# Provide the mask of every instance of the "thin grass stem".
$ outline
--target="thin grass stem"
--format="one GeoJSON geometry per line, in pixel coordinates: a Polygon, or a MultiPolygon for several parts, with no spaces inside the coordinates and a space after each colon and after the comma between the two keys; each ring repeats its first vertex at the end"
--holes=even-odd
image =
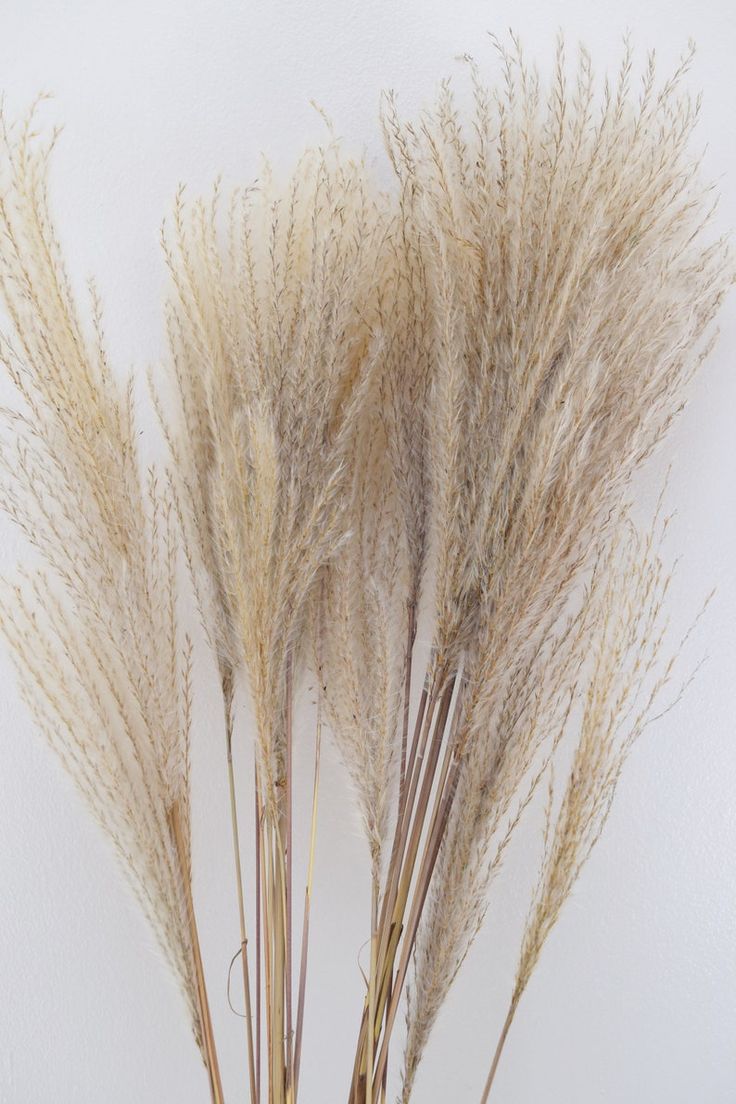
{"type": "Polygon", "coordinates": [[[481,1098],[480,1104],[487,1104],[492,1088],[502,1054],[515,1014],[519,999],[515,997],[512,1001],[509,1007],[497,1044],[491,1066],[485,1084],[481,1098]]]}
{"type": "Polygon", "coordinates": [[[191,944],[194,960],[197,994],[202,1033],[203,1055],[209,1079],[212,1104],[224,1104],[223,1090],[206,986],[191,886],[189,852],[182,826],[179,806],[175,803],[170,814],[170,820],[172,835],[182,871],[182,879],[187,902],[191,944]]]}
{"type": "Polygon", "coordinates": [[[262,880],[262,846],[259,772],[256,762],[254,770],[254,822],[255,862],[255,912],[256,918],[255,955],[256,965],[255,969],[256,1007],[256,1103],[260,1104],[261,1092],[261,1070],[262,1010],[262,880]]]}
{"type": "Polygon", "coordinates": [[[292,956],[293,868],[293,662],[290,654],[287,661],[286,684],[286,832],[285,937],[285,965],[286,1041],[287,1085],[294,1094],[293,1033],[293,971],[292,956]]]}
{"type": "Polygon", "coordinates": [[[252,1104],[257,1103],[257,1094],[251,992],[248,953],[248,942],[244,900],[242,865],[233,756],[233,680],[231,671],[227,670],[222,672],[222,684],[226,729],[226,753],[233,848],[240,933],[241,964],[243,977],[250,1097],[252,1104]]]}
{"type": "Polygon", "coordinates": [[[294,1098],[297,1099],[301,1056],[306,990],[310,915],[316,844],[322,732],[322,704],[321,671],[318,671],[319,681],[317,700],[317,708],[314,773],[309,852],[305,893],[301,948],[294,1055],[294,1098]]]}

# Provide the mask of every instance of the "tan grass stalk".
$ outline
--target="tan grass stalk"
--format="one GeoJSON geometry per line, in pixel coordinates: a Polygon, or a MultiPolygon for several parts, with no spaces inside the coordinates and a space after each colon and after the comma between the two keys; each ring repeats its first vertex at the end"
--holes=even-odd
{"type": "Polygon", "coordinates": [[[261,1052],[262,1040],[262,941],[263,904],[262,895],[262,814],[257,762],[254,765],[254,829],[255,851],[255,903],[256,925],[256,965],[255,976],[256,998],[256,1099],[260,1104],[261,1094],[261,1080],[262,1058],[261,1052]]]}
{"type": "Polygon", "coordinates": [[[248,1051],[248,1071],[251,1102],[255,1103],[258,1098],[256,1074],[256,1058],[253,1034],[253,1020],[247,928],[245,913],[245,898],[244,894],[236,785],[233,757],[233,688],[231,680],[226,680],[222,687],[226,713],[227,764],[228,782],[236,884],[236,893],[240,932],[240,953],[245,1005],[246,1040],[248,1051]]]}

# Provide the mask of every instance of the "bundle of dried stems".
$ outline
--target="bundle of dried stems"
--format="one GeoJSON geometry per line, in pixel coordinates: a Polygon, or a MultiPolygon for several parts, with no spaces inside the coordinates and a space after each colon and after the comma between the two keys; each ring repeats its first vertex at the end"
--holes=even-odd
{"type": "Polygon", "coordinates": [[[660,86],[650,56],[637,95],[631,93],[632,55],[627,43],[617,80],[596,91],[589,55],[581,49],[572,76],[561,41],[546,86],[513,40],[497,47],[501,81],[491,88],[467,58],[473,105],[467,119],[444,82],[435,106],[411,124],[387,95],[381,117],[397,188],[384,195],[334,139],[305,155],[283,187],[266,170],[257,186],[188,203],[181,192],[161,237],[172,288],[166,311],[170,371],[149,381],[168,456],[159,472],[141,469],[130,380],[121,382],[109,365],[98,300],[81,317],[50,216],[45,177],[56,134],[44,143],[34,131],[35,108],[22,126],[3,125],[0,282],[8,322],[0,353],[18,400],[5,410],[2,503],[39,554],[2,595],[2,624],[30,709],[110,837],[183,992],[216,1104],[224,1100],[193,905],[190,827],[190,745],[193,643],[180,626],[187,604],[196,603],[221,686],[246,1018],[246,1056],[251,1101],[292,1104],[298,1099],[323,719],[340,751],[363,824],[370,862],[369,964],[348,1095],[351,1104],[387,1099],[389,1053],[400,1008],[407,1015],[401,1097],[406,1103],[437,1015],[485,915],[491,882],[528,807],[547,790],[546,825],[539,878],[526,922],[512,997],[481,1099],[487,1101],[511,1022],[549,932],[603,828],[627,751],[648,723],[672,674],[662,610],[669,579],[660,554],[661,514],[647,537],[636,534],[626,514],[631,476],[666,432],[714,338],[713,320],[732,275],[726,246],[707,231],[714,202],[688,146],[699,108],[680,88],[690,57],[660,86]],[[293,737],[296,694],[311,671],[319,690],[311,824],[294,824],[293,737]],[[238,810],[244,797],[233,759],[241,688],[250,695],[253,719],[255,871],[244,878],[238,810]],[[295,885],[294,831],[309,841],[306,887],[295,885]],[[252,908],[257,927],[250,943],[245,919],[252,908]]]}

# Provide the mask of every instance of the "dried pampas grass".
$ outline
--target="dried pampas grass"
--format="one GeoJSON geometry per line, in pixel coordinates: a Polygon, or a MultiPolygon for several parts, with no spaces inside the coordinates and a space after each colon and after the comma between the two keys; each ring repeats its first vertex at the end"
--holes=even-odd
{"type": "Polygon", "coordinates": [[[92,288],[90,325],[82,325],[51,219],[46,188],[46,167],[56,136],[44,144],[32,131],[35,109],[22,127],[11,129],[3,120],[3,170],[0,217],[4,245],[0,257],[0,290],[16,336],[3,340],[0,354],[19,398],[18,406],[3,411],[9,443],[3,446],[2,463],[6,476],[0,501],[37,552],[40,566],[20,571],[19,580],[5,589],[0,606],[3,629],[18,671],[21,690],[37,724],[59,756],[111,840],[185,998],[196,1038],[210,1070],[214,1096],[221,1093],[191,895],[189,752],[192,700],[192,647],[179,628],[177,520],[154,472],[139,469],[131,381],[117,381],[108,361],[98,300],[92,288]]]}
{"type": "Polygon", "coordinates": [[[604,826],[626,754],[659,708],[673,669],[663,612],[669,578],[659,546],[660,515],[648,535],[637,534],[627,515],[633,475],[665,435],[714,339],[713,319],[733,275],[726,245],[708,231],[714,202],[689,146],[700,106],[682,88],[690,57],[661,85],[649,58],[638,96],[632,93],[633,54],[627,44],[616,81],[597,87],[584,49],[571,72],[560,40],[550,81],[544,83],[514,40],[496,48],[501,80],[487,86],[479,64],[467,58],[472,107],[462,112],[449,81],[418,121],[404,121],[392,95],[383,100],[382,123],[397,186],[385,195],[331,135],[280,184],[267,165],[258,184],[189,202],[181,190],[161,236],[172,289],[166,307],[168,372],[150,372],[150,392],[167,450],[159,472],[140,470],[131,389],[110,369],[97,298],[82,322],[50,217],[45,176],[50,149],[26,125],[3,129],[0,284],[11,331],[0,352],[19,401],[5,412],[3,505],[35,546],[40,562],[3,593],[2,623],[30,708],[111,838],[184,993],[216,1103],[224,1099],[192,904],[189,749],[194,695],[193,643],[180,627],[185,601],[196,606],[220,682],[244,996],[250,1100],[294,1104],[299,1095],[323,723],[339,748],[365,835],[371,896],[365,995],[349,1089],[350,1104],[385,1102],[394,1026],[405,1008],[402,1100],[409,1101],[436,1018],[486,914],[490,889],[527,810],[548,794],[542,866],[524,930],[513,993],[481,1100],[487,1100],[514,1015],[552,928],[604,826]],[[318,687],[311,823],[294,824],[294,713],[307,678],[318,687]],[[255,878],[244,876],[238,811],[244,797],[232,750],[241,729],[239,687],[250,696],[253,715],[255,878]],[[307,840],[307,885],[296,887],[294,831],[307,840]]]}
{"type": "Polygon", "coordinates": [[[565,649],[589,646],[588,633],[559,636],[558,617],[595,545],[612,527],[632,473],[660,440],[683,402],[689,380],[711,346],[710,325],[726,287],[725,247],[701,233],[712,211],[710,192],[701,186],[687,144],[698,109],[678,87],[689,61],[659,90],[650,59],[639,104],[630,104],[631,53],[627,46],[617,84],[596,103],[590,58],[582,50],[571,91],[562,42],[547,96],[514,42],[509,51],[498,45],[504,78],[501,91],[485,87],[476,63],[468,62],[475,109],[471,128],[464,127],[448,83],[419,125],[402,124],[392,98],[387,101],[383,125],[405,200],[404,222],[434,279],[439,344],[428,418],[435,476],[431,507],[437,562],[435,655],[443,677],[462,675],[464,687],[452,766],[455,791],[418,940],[415,998],[409,1009],[408,1085],[434,1019],[485,912],[489,853],[539,748],[553,733],[558,694],[528,703],[529,687],[568,689],[578,658],[565,649]]]}

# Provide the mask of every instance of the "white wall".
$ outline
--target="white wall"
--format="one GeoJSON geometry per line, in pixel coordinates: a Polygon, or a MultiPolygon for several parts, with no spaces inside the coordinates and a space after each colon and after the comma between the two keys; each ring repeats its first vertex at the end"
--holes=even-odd
{"type": "MultiPolygon", "coordinates": [[[[179,180],[204,188],[219,169],[234,179],[254,176],[261,149],[285,164],[322,129],[309,98],[326,107],[341,134],[382,161],[377,115],[378,90],[392,85],[410,110],[428,98],[462,51],[492,60],[484,31],[518,28],[531,55],[548,56],[558,26],[590,45],[599,69],[616,62],[622,32],[629,26],[642,50],[655,44],[666,67],[694,35],[700,50],[690,83],[705,90],[701,139],[708,144],[707,167],[723,183],[723,225],[736,226],[735,94],[736,10],[730,0],[625,0],[604,6],[585,0],[410,0],[315,0],[302,4],[265,0],[126,0],[3,0],[0,10],[0,80],[11,115],[21,113],[40,88],[57,93],[45,117],[67,124],[53,167],[54,208],[75,278],[96,274],[107,305],[108,335],[117,364],[143,366],[162,353],[160,306],[164,280],[156,233],[179,180]]],[[[736,1098],[736,677],[736,495],[733,478],[736,455],[735,299],[723,314],[723,337],[686,413],[640,488],[650,502],[671,462],[670,503],[678,509],[669,547],[683,555],[674,601],[675,621],[687,621],[711,586],[719,588],[696,646],[710,657],[684,702],[643,743],[630,761],[607,832],[550,941],[518,1014],[498,1078],[497,1099],[505,1104],[661,1104],[731,1104],[736,1098]]],[[[4,654],[0,656],[0,1102],[9,1104],[204,1104],[208,1091],[177,1000],[107,848],[53,757],[35,734],[20,704],[4,654]]],[[[344,800],[326,796],[321,817],[317,895],[303,1086],[305,1104],[344,1100],[360,992],[357,949],[365,937],[366,889],[362,845],[344,800]]],[[[506,1001],[528,881],[507,876],[498,886],[488,925],[442,1016],[415,1095],[419,1104],[476,1101],[506,1001]]],[[[197,893],[229,1102],[245,1101],[242,1024],[227,1011],[223,978],[237,939],[230,885],[219,731],[202,708],[198,750],[197,893]]],[[[0,536],[0,567],[11,567],[24,550],[5,523],[0,536]]],[[[330,763],[324,793],[342,785],[338,766],[330,763]]]]}

